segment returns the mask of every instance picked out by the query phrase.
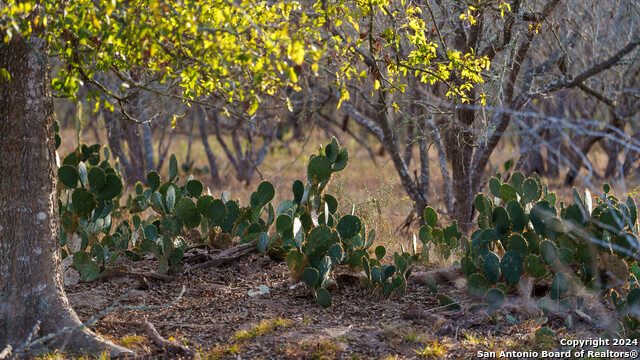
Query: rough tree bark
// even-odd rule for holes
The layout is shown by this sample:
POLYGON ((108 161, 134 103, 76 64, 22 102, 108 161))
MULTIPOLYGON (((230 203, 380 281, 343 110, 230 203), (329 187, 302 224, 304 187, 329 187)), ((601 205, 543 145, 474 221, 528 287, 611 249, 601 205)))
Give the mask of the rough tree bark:
MULTIPOLYGON (((8 70, 10 80, 0 79, 0 199, 0 296, 0 348, 10 344, 14 349, 23 344, 29 333, 40 320, 40 326, 36 337, 56 332, 64 328, 81 324, 80 320, 69 304, 63 288, 59 247, 57 182, 53 123, 54 116, 48 58, 49 46, 45 40, 34 35, 29 39, 15 37, 9 42, 0 47, 0 67, 8 70)), ((55 338, 48 346, 68 351, 91 352, 108 350, 113 357, 132 353, 128 350, 101 339, 91 331, 84 329, 70 332, 55 338)))

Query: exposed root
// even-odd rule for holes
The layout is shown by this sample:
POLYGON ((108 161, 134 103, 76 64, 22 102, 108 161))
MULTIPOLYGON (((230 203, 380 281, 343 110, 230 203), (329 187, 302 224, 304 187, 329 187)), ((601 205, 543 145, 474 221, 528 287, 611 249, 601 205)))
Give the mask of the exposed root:
POLYGON ((160 335, 152 324, 146 321, 143 325, 146 333, 149 337, 157 346, 162 348, 171 353, 179 355, 186 357, 190 359, 200 359, 198 353, 186 347, 174 342, 169 341, 165 339, 160 335))
POLYGON ((107 353, 111 359, 132 359, 136 357, 136 353, 131 350, 111 342, 102 338, 93 332, 85 328, 69 332, 66 336, 61 336, 53 341, 48 345, 61 350, 61 351, 76 354, 96 354, 107 353))
MULTIPOLYGON (((110 359, 134 359, 137 355, 134 351, 118 345, 102 338, 93 332, 85 328, 68 331, 67 328, 62 328, 54 338, 44 343, 34 344, 24 344, 24 348, 21 350, 16 349, 14 356, 29 358, 33 358, 54 350, 59 350, 61 353, 80 356, 88 354, 101 354, 106 353, 110 359)), ((34 342, 39 341, 36 338, 34 342)), ((8 359, 12 359, 11 355, 8 359)))

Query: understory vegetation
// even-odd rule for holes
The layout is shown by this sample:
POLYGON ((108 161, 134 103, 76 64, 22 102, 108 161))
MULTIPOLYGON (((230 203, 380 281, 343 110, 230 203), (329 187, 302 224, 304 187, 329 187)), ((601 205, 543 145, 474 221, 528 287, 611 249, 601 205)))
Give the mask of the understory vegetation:
MULTIPOLYGON (((350 152, 334 138, 305 161, 305 182, 296 179, 290 186, 289 198, 274 207, 275 188, 268 180, 260 182, 248 199, 233 200, 227 191, 216 196, 191 174, 182 180, 175 155, 170 156, 168 177, 165 182, 157 171, 150 171, 146 177, 146 185, 139 181, 125 196, 118 163, 110 164, 108 147, 82 145, 65 157, 59 170, 61 252, 73 259, 73 265, 83 281, 92 282, 111 271, 120 256, 139 261, 152 255, 158 273, 179 277, 202 264, 185 260, 185 255, 195 250, 214 249, 225 251, 240 246, 286 264, 292 281, 304 284, 317 303, 326 308, 332 305, 331 291, 336 288, 337 278, 350 273, 363 288, 382 298, 404 296, 412 269, 423 267, 435 258, 452 263, 466 278, 466 292, 472 301, 464 306, 484 311, 488 322, 497 322, 500 317, 515 322, 514 316, 499 313, 507 298, 519 296, 523 302, 520 309, 529 316, 560 316, 567 331, 572 328, 575 317, 586 316, 582 305, 596 297, 612 304, 618 317, 611 335, 637 343, 640 311, 638 216, 636 204, 632 194, 618 200, 608 184, 604 184, 600 195, 593 197, 588 189, 581 194, 575 187, 569 201, 561 201, 535 173, 528 178, 516 170, 506 179, 499 173, 488 181, 488 193, 475 195, 474 207, 477 212, 477 229, 468 237, 458 229, 457 221, 440 219, 436 210, 428 206, 422 215, 425 224, 409 242, 391 255, 388 243, 376 245, 375 221, 367 226, 356 214, 356 204, 345 210, 328 190, 331 179, 348 166, 350 152)), ((459 301, 443 292, 437 279, 427 274, 420 280, 443 311, 461 311, 463 307, 459 301)), ((233 336, 232 344, 212 350, 214 358, 239 352, 242 342, 270 331, 273 325, 263 324, 233 336)), ((414 351, 418 356, 437 358, 444 353, 444 345, 434 342, 414 351)), ((552 328, 541 326, 536 328, 536 338, 554 335, 552 328)), ((424 342, 418 333, 405 333, 404 338, 410 344, 424 342)), ((268 293, 269 287, 249 291, 249 295, 268 293)), ((279 320, 275 326, 287 326, 289 320, 279 320)), ((200 262, 211 261, 205 256, 200 262)))

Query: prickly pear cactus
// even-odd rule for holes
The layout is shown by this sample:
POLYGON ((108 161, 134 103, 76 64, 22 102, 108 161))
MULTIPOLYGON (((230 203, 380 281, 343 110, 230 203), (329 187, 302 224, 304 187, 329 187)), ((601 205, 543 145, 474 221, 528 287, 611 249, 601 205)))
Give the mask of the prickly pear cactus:
POLYGON ((380 261, 384 255, 384 247, 376 248, 376 258, 371 258, 368 252, 375 239, 375 229, 367 232, 360 218, 351 214, 341 214, 338 210, 338 201, 331 195, 324 192, 332 176, 346 167, 349 157, 347 149, 342 147, 334 137, 329 144, 319 149, 318 153, 310 156, 307 167, 307 180, 306 184, 299 180, 295 181, 292 187, 293 199, 284 201, 278 206, 275 215, 276 236, 269 240, 266 252, 275 257, 286 257, 286 261, 293 277, 301 280, 308 284, 316 301, 325 308, 331 305, 331 297, 327 289, 333 282, 332 273, 339 265, 347 265, 351 267, 364 270, 368 280, 366 285, 380 290, 384 295, 390 295, 394 292, 403 293, 406 286, 407 261, 403 258, 397 261, 404 266, 392 265, 383 265, 380 261))
POLYGON ((92 280, 96 278, 109 260, 113 260, 117 254, 115 250, 127 250, 108 246, 110 239, 109 234, 112 227, 112 213, 117 206, 117 198, 121 194, 123 187, 121 177, 118 171, 109 164, 109 151, 98 144, 89 147, 82 143, 78 148, 64 158, 63 164, 58 170, 58 176, 59 184, 58 188, 61 243, 63 258, 72 254, 74 266, 79 272, 83 280, 92 280), (101 149, 105 157, 104 161, 100 161, 101 149))
POLYGON ((142 253, 152 253, 159 260, 159 272, 164 273, 170 272, 177 273, 183 271, 180 262, 188 245, 184 239, 188 231, 199 227, 203 235, 202 242, 215 248, 225 249, 234 245, 234 241, 249 242, 256 240, 257 249, 264 252, 274 240, 268 236, 269 228, 275 221, 275 211, 271 203, 275 193, 273 185, 267 181, 262 181, 251 195, 248 206, 241 207, 239 201, 229 199, 229 194, 225 192, 218 198, 211 195, 209 191, 205 192, 202 182, 190 176, 182 183, 178 175, 178 167, 176 158, 173 154, 170 159, 168 181, 164 182, 158 172, 152 171, 147 174, 147 187, 140 183, 135 186, 135 195, 129 199, 130 213, 139 214, 150 208, 155 212, 145 220, 138 219, 135 229, 141 239, 140 246, 135 249, 142 253))
MULTIPOLYGON (((538 303, 542 311, 564 309, 568 301, 565 297, 577 286, 584 286, 588 289, 595 290, 628 288, 635 280, 628 269, 637 264, 635 260, 639 249, 637 213, 635 202, 630 195, 623 203, 610 193, 610 186, 604 185, 602 196, 594 199, 587 189, 583 196, 574 188, 572 204, 557 203, 557 197, 537 175, 528 178, 516 171, 508 184, 498 176, 489 180, 489 194, 478 194, 473 201, 478 214, 477 221, 479 229, 473 233, 469 242, 462 241, 462 270, 468 280, 469 293, 484 297, 489 304, 488 313, 495 313, 505 299, 498 292, 515 288, 522 276, 548 281, 550 285, 549 297, 538 303)), ((425 215, 425 220, 433 219, 433 215, 425 215)))
MULTIPOLYGON (((158 262, 158 271, 163 274, 182 272, 181 260, 192 243, 191 231, 199 227, 202 235, 197 244, 223 248, 238 242, 257 242, 256 250, 276 258, 285 259, 293 277, 308 284, 316 302, 325 307, 330 306, 332 301, 328 288, 333 284, 333 271, 341 265, 363 270, 366 275, 365 285, 385 296, 404 294, 411 263, 418 257, 395 253, 391 264, 382 263, 387 251, 383 246, 376 246, 373 257, 370 252, 375 239, 375 230, 367 231, 360 218, 352 214, 340 214, 337 198, 324 192, 332 176, 346 167, 349 157, 348 151, 334 139, 308 159, 306 184, 297 179, 292 186, 293 199, 282 202, 276 209, 271 203, 275 194, 274 186, 269 181, 262 181, 245 204, 229 198, 229 194, 225 192, 218 198, 205 191, 203 183, 190 176, 184 181, 180 181, 177 158, 173 155, 169 159, 169 177, 165 180, 154 170, 146 175, 146 184, 138 182, 122 208, 117 202, 123 188, 117 167, 112 168, 106 160, 100 162, 100 146, 81 146, 64 159, 64 165, 59 169, 60 191, 66 200, 60 203, 61 230, 64 248, 73 249, 73 263, 85 280, 95 279, 103 269, 107 261, 111 261, 121 254, 135 260, 147 253, 154 255, 158 262), (111 215, 115 213, 126 217, 112 233, 111 215)), ((440 232, 450 246, 461 238, 455 225, 440 232)), ((109 152, 105 147, 104 154, 108 161, 109 152)))
POLYGON ((446 260, 450 257, 453 252, 460 247, 461 242, 466 242, 467 240, 463 238, 463 233, 458 230, 457 222, 453 221, 450 225, 444 228, 437 227, 438 217, 437 213, 432 207, 426 207, 424 211, 423 217, 425 224, 419 231, 419 238, 423 244, 422 257, 424 261, 428 261, 429 252, 433 244, 436 253, 446 260))

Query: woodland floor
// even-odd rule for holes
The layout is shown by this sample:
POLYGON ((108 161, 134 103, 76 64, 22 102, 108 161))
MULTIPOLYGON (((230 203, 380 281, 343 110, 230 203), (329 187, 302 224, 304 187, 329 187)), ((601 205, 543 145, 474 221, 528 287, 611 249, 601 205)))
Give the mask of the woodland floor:
MULTIPOLYGON (((168 304, 185 288, 184 296, 174 306, 160 309, 114 311, 91 328, 114 342, 133 348, 145 358, 172 359, 175 355, 155 346, 147 337, 141 325, 146 321, 154 325, 161 336, 187 346, 206 359, 406 359, 421 358, 444 359, 476 359, 478 351, 520 351, 560 349, 559 339, 599 339, 611 323, 613 312, 608 305, 594 299, 582 308, 587 317, 572 314, 573 326, 567 331, 565 318, 558 314, 542 317, 532 317, 523 312, 520 299, 512 293, 496 318, 487 317, 480 299, 469 298, 464 278, 438 284, 439 293, 448 295, 461 305, 461 310, 450 311, 443 307, 426 286, 410 279, 405 296, 400 298, 382 299, 345 277, 339 277, 338 288, 331 290, 333 306, 326 310, 314 302, 307 287, 292 285, 286 263, 253 253, 224 266, 185 273, 168 282, 135 276, 120 276, 66 287, 71 304, 85 322, 102 311, 123 294, 130 293, 119 305, 148 306, 168 304), (535 338, 535 331, 542 326, 548 326, 556 333, 554 338, 535 338), (249 296, 249 291, 261 285, 269 287, 269 294, 249 296)), ((408 246, 411 235, 419 230, 415 224, 401 233, 396 230, 410 211, 411 205, 387 156, 378 156, 375 163, 352 141, 346 141, 351 159, 349 165, 327 190, 335 195, 343 209, 353 209, 364 220, 368 228, 377 227, 376 243, 387 245, 389 254, 408 246)), ((328 141, 315 139, 305 148, 294 144, 292 148, 276 150, 269 155, 252 187, 236 184, 230 165, 221 157, 220 171, 226 175, 222 189, 210 189, 215 196, 228 189, 233 199, 247 200, 261 177, 270 180, 276 187, 275 205, 291 196, 291 184, 296 179, 304 179, 306 160, 316 147, 328 141)), ((434 152, 432 164, 433 185, 428 192, 432 206, 442 209, 441 179, 434 152)), ((206 184, 208 174, 200 170, 207 163, 200 143, 195 143, 192 156, 196 161, 192 173, 206 184)), ((136 262, 120 259, 116 265, 126 266, 129 271, 157 271, 157 261, 146 259, 136 262)), ((512 145, 503 144, 493 164, 500 164, 519 155, 512 145)), ((433 257, 431 263, 419 265, 414 272, 447 267, 456 259, 445 261, 433 257)), ((562 179, 547 179, 561 201, 570 197, 571 189, 560 186, 562 179)), ((186 135, 181 135, 170 150, 180 158, 184 156, 186 135)), ((76 145, 64 142, 61 156, 76 145)), ((449 222, 448 214, 441 214, 441 221, 449 222)), ((91 144, 97 141, 91 137, 86 142, 91 144)), ((101 136, 100 142, 106 145, 106 138, 101 136)))
MULTIPOLYGON (((122 294, 130 293, 119 305, 149 306, 166 304, 174 300, 184 286, 187 290, 175 306, 160 309, 117 311, 109 314, 92 329, 108 339, 136 350, 144 358, 170 359, 178 357, 153 345, 147 338, 141 325, 146 321, 154 325, 165 339, 174 340, 195 350, 205 359, 401 359, 423 358, 444 359, 474 359, 478 351, 519 351, 560 349, 559 338, 584 339, 600 338, 612 312, 596 302, 586 305, 583 310, 591 319, 573 315, 573 327, 566 331, 564 318, 557 314, 532 318, 522 313, 519 298, 512 295, 494 320, 488 317, 479 299, 471 299, 465 292, 466 286, 463 279, 439 284, 439 293, 446 294, 460 303, 462 310, 449 311, 440 304, 426 286, 416 281, 410 281, 405 295, 400 298, 382 299, 352 281, 339 280, 337 288, 332 290, 333 307, 325 309, 314 303, 306 286, 292 286, 286 264, 258 254, 250 254, 229 265, 188 273, 168 282, 131 276, 118 277, 70 286, 66 288, 71 304, 84 322, 106 308, 122 294), (535 330, 544 324, 557 333, 555 338, 535 339, 535 330), (268 294, 249 296, 249 291, 265 284, 270 290, 268 294)), ((145 260, 137 262, 119 263, 134 271, 155 271, 155 262, 145 260)))

